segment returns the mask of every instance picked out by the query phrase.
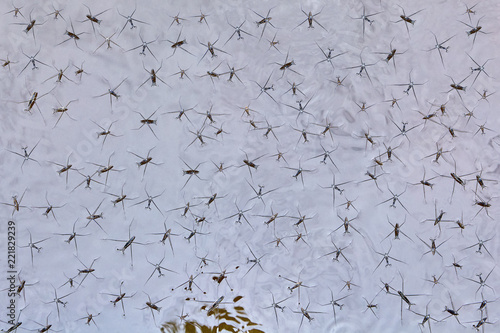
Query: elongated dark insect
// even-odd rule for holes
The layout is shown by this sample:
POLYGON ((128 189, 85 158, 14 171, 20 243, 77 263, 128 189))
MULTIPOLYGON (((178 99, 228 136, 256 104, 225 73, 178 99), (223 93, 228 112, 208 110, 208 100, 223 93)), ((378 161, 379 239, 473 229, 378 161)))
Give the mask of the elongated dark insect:
POLYGON ((404 22, 407 30, 408 36, 410 36, 410 34, 408 24, 414 25, 416 21, 411 17, 422 11, 424 10, 422 9, 417 11, 409 15, 406 15, 404 8, 402 6, 398 5, 401 9, 403 13, 403 14, 398 16, 401 18, 397 21, 393 21, 393 23, 404 22))
POLYGON ((484 17, 484 16, 480 18, 479 18, 475 26, 473 26, 461 21, 458 21, 470 28, 470 30, 466 31, 467 36, 469 36, 474 35, 473 40, 473 46, 476 38, 479 32, 480 33, 486 34, 486 32, 482 31, 482 27, 480 24, 481 19, 484 17))
POLYGON ((13 13, 13 17, 18 17, 18 15, 21 15, 21 17, 25 18, 21 11, 21 9, 24 7, 16 7, 12 1, 12 5, 11 3, 13 9, 5 13, 6 14, 13 13))
POLYGON ((102 313, 93 314, 89 313, 87 309, 87 316, 79 318, 78 320, 85 320, 85 324, 86 324, 90 326, 91 321, 96 327, 98 327, 94 319, 96 317, 100 315, 102 313))
POLYGON ((153 135, 159 140, 159 139, 156 134, 153 130, 151 126, 152 125, 157 125, 157 119, 152 119, 152 118, 160 108, 159 106, 150 116, 147 117, 147 118, 141 113, 137 111, 133 111, 137 113, 141 116, 140 123, 141 125, 137 128, 134 130, 138 130, 140 129, 145 125, 149 128, 153 135))
POLYGON ((468 77, 468 76, 458 83, 456 83, 452 77, 448 75, 445 76, 448 76, 452 81, 452 83, 450 85, 451 89, 446 92, 448 93, 454 90, 456 91, 463 103, 463 99, 461 93, 462 92, 466 92, 467 87, 461 85, 468 77))
POLYGON ((140 159, 140 161, 138 162, 136 162, 139 168, 142 166, 144 166, 143 175, 143 180, 147 169, 147 166, 151 164, 154 165, 159 166, 157 165, 161 165, 164 163, 153 162, 153 157, 150 156, 151 151, 156 147, 154 147, 149 150, 147 155, 145 156, 147 157, 141 156, 139 155, 130 151, 128 152, 140 159))
POLYGON ((427 254, 430 253, 435 256, 436 252, 439 256, 443 257, 437 250, 437 249, 449 240, 451 239, 451 237, 445 240, 438 245, 436 245, 436 240, 435 238, 431 238, 430 241, 431 242, 430 245, 424 241, 418 236, 417 236, 429 249, 429 251, 425 252, 422 256, 422 257, 427 254))
POLYGON ((225 73, 217 73, 216 71, 222 63, 221 61, 213 70, 209 70, 205 72, 207 73, 200 76, 199 75, 200 79, 202 77, 209 77, 214 85, 215 85, 214 78, 219 79, 221 75, 227 74, 225 73))
POLYGON ((453 303, 450 292, 449 294, 448 292, 451 304, 451 308, 448 308, 446 305, 444 311, 442 312, 446 312, 450 315, 446 317, 443 320, 453 316, 457 321, 459 324, 463 326, 459 319, 458 318, 460 309, 464 306, 463 305, 456 309, 453 303))
POLYGON ((366 307, 366 308, 363 312, 363 313, 367 311, 368 310, 370 310, 374 316, 378 319, 380 319, 379 318, 375 312, 375 311, 373 310, 378 308, 378 304, 374 304, 373 302, 377 295, 369 302, 364 296, 363 298, 367 304, 366 307))
POLYGON ((425 314, 421 314, 414 311, 415 310, 409 310, 411 311, 415 314, 421 317, 422 317, 422 322, 419 323, 419 326, 422 326, 422 329, 427 322, 430 332, 432 332, 431 327, 431 320, 435 321, 433 322, 438 322, 441 320, 438 320, 430 316, 428 309, 430 302, 429 300, 429 302, 426 306, 426 312, 425 314))
POLYGON ((70 40, 73 40, 75 44, 76 47, 81 50, 81 49, 78 45, 78 40, 79 42, 81 38, 79 37, 83 34, 86 34, 86 32, 76 33, 74 29, 72 21, 70 19, 71 31, 68 29, 67 28, 64 34, 68 36, 68 38, 61 42, 56 45, 60 45, 70 40))
POLYGON ((217 57, 216 53, 214 52, 217 51, 222 52, 222 53, 230 55, 229 53, 219 48, 215 47, 215 45, 219 40, 219 38, 218 38, 212 43, 209 41, 205 44, 200 41, 199 40, 199 44, 200 44, 207 47, 207 49, 200 60, 199 60, 198 64, 202 61, 207 54, 210 53, 212 58, 217 57))
POLYGON ((325 312, 321 312, 308 310, 310 303, 310 301, 306 307, 306 308, 301 307, 300 310, 301 311, 293 311, 292 309, 292 312, 296 313, 301 314, 301 322, 299 326, 299 331, 301 327, 303 322, 303 318, 307 318, 310 322, 315 319, 310 315, 313 314, 320 314, 325 312))
POLYGON ((404 288, 404 279, 402 274, 401 272, 399 273, 401 278, 402 284, 401 290, 397 290, 397 293, 388 293, 390 294, 401 298, 401 323, 403 320, 403 302, 407 304, 408 305, 408 309, 411 310, 411 306, 416 304, 410 302, 409 296, 410 297, 421 296, 427 296, 424 294, 409 294, 405 293, 404 288))
POLYGON ((178 15, 180 15, 180 12, 177 12, 179 13, 174 16, 169 16, 173 19, 169 27, 170 28, 175 22, 177 25, 181 25, 181 21, 186 21, 186 19, 184 18, 182 18, 178 15))
POLYGON ((463 187, 465 190, 466 183, 466 179, 463 177, 466 177, 475 173, 476 171, 465 174, 458 175, 456 165, 456 161, 453 156, 452 157, 454 161, 454 172, 450 172, 449 176, 445 175, 440 175, 444 177, 453 179, 453 184, 452 193, 450 198, 450 202, 451 202, 453 197, 456 183, 463 187))
POLYGON ((111 9, 107 9, 95 15, 93 15, 90 9, 87 5, 84 4, 85 8, 86 6, 88 10, 88 14, 85 15, 86 19, 82 21, 80 21, 81 23, 89 21, 91 24, 94 32, 95 34, 95 25, 93 24, 96 24, 100 26, 100 24, 102 21, 102 20, 97 18, 97 17, 106 12, 110 10, 111 9))
POLYGON ((312 169, 303 169, 301 165, 301 164, 300 160, 298 164, 298 168, 286 167, 282 167, 284 168, 296 171, 294 172, 296 173, 291 176, 297 180, 298 180, 299 175, 300 176, 303 187, 305 188, 304 180, 303 177, 303 173, 308 172, 312 172, 316 170, 312 169))
POLYGON ((103 214, 102 212, 98 214, 97 212, 102 204, 104 200, 105 199, 103 199, 92 213, 85 207, 84 207, 86 210, 88 214, 88 215, 86 218, 88 221, 85 227, 87 227, 92 221, 96 223, 99 227, 102 230, 106 233, 102 227, 97 221, 99 219, 104 219, 103 214))
POLYGON ((243 84, 244 84, 241 80, 236 73, 246 68, 246 66, 242 67, 238 69, 235 69, 235 67, 232 67, 228 64, 227 64, 229 71, 225 73, 221 74, 223 75, 225 74, 229 74, 229 76, 228 81, 232 82, 233 77, 236 77, 239 82, 243 84))
POLYGON ((242 162, 245 164, 238 166, 239 167, 247 166, 252 179, 253 179, 252 169, 257 170, 259 165, 258 166, 255 162, 266 155, 266 154, 261 155, 251 160, 250 159, 245 151, 241 150, 243 151, 245 155, 245 160, 244 158, 242 162))
POLYGON ((283 64, 279 63, 274 63, 279 66, 279 70, 283 71, 281 78, 282 77, 283 77, 287 69, 297 74, 302 76, 303 75, 299 73, 291 68, 292 65, 296 65, 295 64, 294 60, 292 60, 288 61, 289 54, 289 50, 286 55, 286 56, 285 60, 283 64))
POLYGON ((119 301, 121 304, 123 313, 123 317, 125 317, 125 311, 124 304, 123 300, 127 298, 132 298, 136 293, 131 294, 133 295, 128 295, 124 292, 122 292, 122 287, 124 282, 122 281, 120 284, 119 292, 118 294, 102 293, 104 294, 115 297, 113 300, 110 300, 110 303, 112 303, 114 307, 119 301))
MULTIPOLYGON (((35 31, 34 30, 35 26, 38 26, 43 24, 46 22, 38 23, 37 22, 36 24, 37 20, 32 18, 31 11, 27 23, 10 23, 16 25, 21 25, 26 26, 24 30, 23 30, 27 35, 30 31, 32 32, 35 43, 36 43, 35 31)), ((14 16, 17 17, 18 12, 24 18, 20 11, 21 8, 15 8, 14 6, 14 16)))
POLYGON ((178 48, 191 55, 194 56, 194 54, 193 54, 184 48, 185 45, 187 45, 187 43, 186 39, 182 39, 181 41, 180 37, 182 32, 182 30, 181 30, 175 42, 167 39, 167 41, 171 43, 171 47, 173 50, 173 51, 172 55, 167 58, 167 59, 173 56, 178 48))
POLYGON ((308 23, 308 27, 309 29, 314 28, 313 23, 314 22, 326 31, 328 32, 328 31, 324 26, 319 23, 315 17, 321 14, 322 10, 321 10, 315 14, 312 14, 312 11, 306 12, 301 8, 301 12, 306 16, 306 19, 303 21, 293 29, 292 30, 292 31, 300 26, 306 22, 308 23))
MULTIPOLYGON (((185 165, 186 165, 188 169, 184 170, 183 171, 183 175, 189 175, 189 177, 185 183, 184 184, 182 188, 183 189, 187 184, 192 177, 192 176, 196 176, 198 179, 202 180, 198 175, 200 171, 199 172, 198 168, 203 162, 198 164, 195 168, 190 167, 184 160, 182 160, 185 165)), ((189 210, 189 202, 187 205, 187 210, 189 210)), ((184 217, 187 212, 185 210, 184 217)))
POLYGON ((201 273, 196 274, 198 275, 193 276, 192 274, 189 276, 187 281, 181 284, 174 288, 172 289, 174 290, 182 286, 186 285, 188 286, 184 287, 184 290, 192 292, 192 288, 193 284, 195 286, 201 291, 205 294, 206 294, 194 281, 201 273))
POLYGON ((300 272, 296 281, 285 277, 280 275, 278 277, 282 278, 292 283, 292 286, 287 287, 287 288, 292 294, 294 290, 297 289, 298 299, 298 303, 299 307, 301 303, 300 292, 300 291, 302 287, 306 288, 310 288, 312 286, 310 286, 303 284, 303 280, 302 282, 300 278, 300 272))
POLYGON ((172 229, 170 228, 167 229, 166 220, 165 220, 163 224, 164 226, 164 232, 152 233, 152 235, 158 235, 162 236, 160 241, 164 246, 167 239, 168 239, 172 252, 173 255, 174 253, 174 251, 172 243, 172 236, 179 236, 179 234, 176 234, 172 233, 172 229))
POLYGON ((270 8, 266 16, 265 17, 252 10, 255 14, 261 18, 261 20, 255 22, 259 28, 260 24, 261 25, 265 26, 263 27, 261 35, 259 39, 259 41, 262 37, 268 24, 275 28, 275 26, 271 23, 272 17, 269 16, 271 11, 274 7, 270 8))
MULTIPOLYGON (((393 48, 392 43, 394 39, 395 38, 393 38, 390 43, 389 48, 389 52, 373 52, 376 54, 381 54, 386 55, 386 58, 383 60, 388 63, 392 60, 393 61, 393 65, 396 71, 396 55, 400 55, 406 53, 406 51, 402 52, 397 52, 397 48, 393 48)), ((397 99, 391 106, 393 107, 395 103, 397 106, 397 99)), ((399 109, 399 104, 398 107, 399 109)), ((393 100, 394 101, 394 97, 393 100)))
POLYGON ((151 312, 153 319, 156 325, 156 321, 155 317, 154 312, 155 311, 158 313, 160 313, 161 307, 160 308, 157 304, 169 297, 171 296, 168 296, 164 297, 155 302, 152 302, 151 297, 147 293, 143 291, 147 296, 148 297, 148 301, 145 302, 146 307, 138 308, 141 310, 145 310, 149 309, 151 312))

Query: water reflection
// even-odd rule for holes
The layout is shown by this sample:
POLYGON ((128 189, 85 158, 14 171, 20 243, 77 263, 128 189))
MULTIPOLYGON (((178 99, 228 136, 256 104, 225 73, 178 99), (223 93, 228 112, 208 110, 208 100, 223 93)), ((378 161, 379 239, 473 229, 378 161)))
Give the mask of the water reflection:
MULTIPOLYGON (((265 332, 257 328, 260 324, 253 322, 248 316, 242 306, 235 305, 229 310, 225 308, 221 306, 211 311, 208 316, 214 316, 217 320, 219 324, 214 326, 208 326, 198 322, 189 320, 180 321, 170 321, 163 324, 161 328, 161 333, 200 333, 233 332, 263 333, 265 332)), ((238 296, 233 299, 233 303, 236 303, 244 297, 238 296)), ((201 310, 206 310, 211 306, 210 305, 202 305, 201 310)))

